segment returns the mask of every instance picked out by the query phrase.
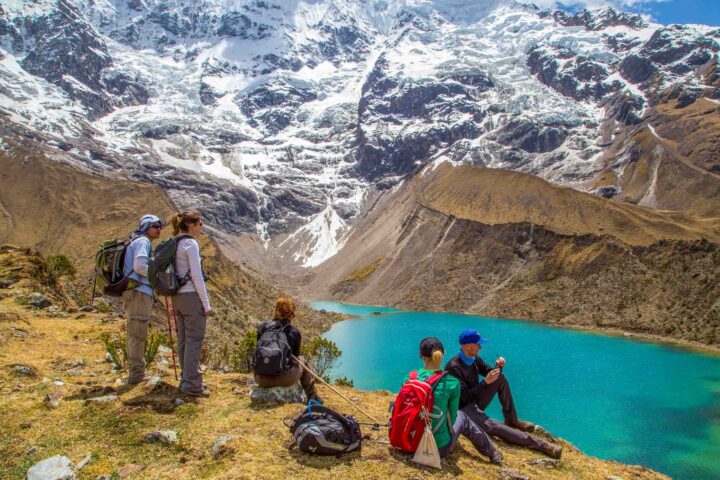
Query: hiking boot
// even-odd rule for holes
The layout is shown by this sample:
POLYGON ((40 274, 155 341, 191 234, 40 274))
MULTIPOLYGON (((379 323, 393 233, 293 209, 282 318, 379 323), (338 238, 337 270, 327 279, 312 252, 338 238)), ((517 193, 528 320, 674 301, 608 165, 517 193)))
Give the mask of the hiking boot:
POLYGON ((184 395, 186 395, 192 397, 201 397, 206 398, 210 397, 210 391, 207 387, 203 387, 201 392, 180 392, 184 395))
POLYGON ((560 459, 562 454, 562 448, 560 445, 556 445, 551 443, 546 442, 541 445, 540 451, 545 454, 552 458, 556 459, 560 459))
POLYGON ((149 381, 152 377, 147 373, 145 373, 142 377, 136 378, 129 378, 126 380, 126 384, 129 385, 136 385, 149 381))
POLYGON ((535 426, 533 423, 522 420, 515 418, 517 419, 511 420, 505 420, 505 425, 526 432, 532 432, 535 430, 535 426))
POLYGON ((491 454, 490 459, 490 463, 494 465, 498 465, 499 466, 503 464, 503 458, 501 453, 497 450, 496 450, 491 454))

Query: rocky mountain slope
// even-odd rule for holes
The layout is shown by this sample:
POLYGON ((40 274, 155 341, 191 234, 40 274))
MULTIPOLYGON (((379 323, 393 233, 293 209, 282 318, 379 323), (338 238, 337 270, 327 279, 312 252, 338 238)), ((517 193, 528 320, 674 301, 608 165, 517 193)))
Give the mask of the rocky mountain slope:
POLYGON ((720 32, 710 26, 649 24, 637 16, 606 9, 576 13, 547 12, 510 0, 482 2, 437 0, 385 1, 329 0, 314 1, 264 0, 143 1, 103 0, 89 2, 11 0, 0 6, 0 134, 34 148, 51 148, 51 158, 89 170, 150 181, 161 186, 179 206, 203 207, 212 225, 228 234, 252 235, 301 266, 317 266, 343 247, 345 236, 375 190, 399 184, 431 162, 446 161, 526 172, 575 189, 655 208, 713 216, 719 190, 717 120, 720 95, 717 69, 720 32))
MULTIPOLYGON (((443 471, 431 471, 416 467, 408 456, 395 453, 385 442, 387 433, 362 426, 362 431, 370 437, 364 441, 362 450, 338 458, 313 456, 287 449, 290 435, 282 420, 301 411, 301 405, 256 404, 250 401, 248 376, 208 371, 205 376, 214 395, 195 402, 178 397, 166 354, 161 352, 150 370, 160 376, 158 385, 140 385, 131 389, 116 382, 124 373, 115 371, 107 361, 99 337, 104 333, 113 334, 121 328, 116 324, 102 323, 102 314, 85 314, 80 317, 54 318, 19 306, 12 297, 21 293, 21 286, 0 292, 10 294, 0 302, 0 476, 7 480, 21 480, 33 465, 54 455, 67 456, 79 479, 113 478, 148 479, 271 479, 285 477, 314 479, 337 478, 448 478, 489 479, 522 478, 606 480, 612 478, 647 480, 668 478, 640 466, 630 466, 586 456, 561 439, 564 449, 562 460, 555 461, 528 450, 497 442, 506 462, 500 467, 489 464, 465 439, 443 463, 443 471), (147 438, 159 430, 165 434, 153 442, 147 438)), ((365 392, 339 387, 342 392, 379 419, 384 419, 392 393, 383 391, 365 392)), ((355 414, 347 404, 320 386, 320 391, 330 406, 342 412, 355 414)))
POLYGON ((720 222, 669 212, 660 212, 616 202, 554 185, 528 175, 470 166, 451 167, 445 164, 425 171, 396 191, 378 198, 371 211, 361 220, 342 252, 322 265, 304 288, 309 296, 327 296, 348 302, 392 305, 411 309, 458 311, 507 318, 532 319, 551 323, 636 332, 699 342, 707 345, 720 346, 720 293, 716 281, 720 272, 720 222))
MULTIPOLYGON (((140 215, 149 211, 167 219, 176 209, 172 202, 160 188, 149 184, 105 178, 80 172, 73 168, 49 160, 41 154, 19 147, 0 151, 0 181, 4 185, 0 192, 0 238, 2 242, 35 249, 46 255, 66 254, 78 268, 77 279, 68 285, 70 307, 82 306, 89 302, 92 289, 92 272, 95 252, 102 241, 113 238, 125 238, 133 230, 140 215)), ((257 272, 229 261, 213 240, 206 237, 200 240, 205 272, 208 277, 208 287, 217 315, 208 326, 208 351, 214 363, 224 363, 246 329, 266 320, 271 313, 274 301, 283 292, 268 283, 257 272)), ((319 314, 302 305, 298 321, 309 335, 315 335, 327 329, 336 316, 319 314)), ((164 304, 156 303, 156 322, 164 326, 165 318, 164 304)), ((113 299, 105 298, 100 300, 113 303, 113 299)), ((168 228, 163 235, 170 235, 168 228)))

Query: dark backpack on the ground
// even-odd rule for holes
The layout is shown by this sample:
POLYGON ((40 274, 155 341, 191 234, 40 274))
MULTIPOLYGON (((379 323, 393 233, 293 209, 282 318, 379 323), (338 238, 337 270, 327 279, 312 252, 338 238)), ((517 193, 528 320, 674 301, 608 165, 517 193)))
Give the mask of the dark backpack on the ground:
POLYGON ((290 361, 292 352, 290 346, 285 330, 279 321, 274 320, 268 324, 263 332, 258 339, 255 351, 253 352, 252 363, 254 373, 270 376, 276 376, 281 374, 290 367, 290 361))
POLYGON ((361 449, 362 436, 358 422, 353 416, 340 414, 326 407, 320 406, 309 406, 302 414, 296 418, 290 429, 293 436, 294 445, 302 451, 307 453, 319 455, 337 455, 361 449))
POLYGON ((107 296, 121 296, 124 291, 127 290, 130 280, 124 273, 124 263, 126 250, 132 240, 127 240, 123 241, 114 239, 103 242, 95 256, 96 284, 107 296))
POLYGON ((175 237, 171 237, 161 242, 154 251, 149 259, 148 270, 148 278, 151 286, 158 295, 165 296, 171 296, 177 293, 178 290, 190 280, 190 270, 183 279, 179 279, 176 274, 175 262, 177 247, 180 240, 184 238, 194 238, 190 235, 180 235, 175 237))

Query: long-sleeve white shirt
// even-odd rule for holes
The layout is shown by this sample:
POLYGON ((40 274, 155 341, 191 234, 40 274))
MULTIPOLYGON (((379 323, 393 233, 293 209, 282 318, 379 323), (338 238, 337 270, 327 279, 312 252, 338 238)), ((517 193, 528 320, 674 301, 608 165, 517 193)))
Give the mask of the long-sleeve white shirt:
POLYGON ((175 261, 176 274, 179 279, 183 279, 190 271, 190 280, 178 290, 178 293, 188 293, 197 292, 205 312, 207 312, 211 310, 206 287, 202 271, 201 260, 199 250, 199 245, 196 239, 192 238, 183 238, 178 243, 175 261))

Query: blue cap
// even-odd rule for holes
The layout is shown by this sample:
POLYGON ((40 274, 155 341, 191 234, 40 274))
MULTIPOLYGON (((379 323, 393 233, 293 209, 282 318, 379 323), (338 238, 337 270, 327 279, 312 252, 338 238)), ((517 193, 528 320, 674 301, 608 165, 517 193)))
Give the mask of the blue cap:
POLYGON ((135 234, 140 235, 144 235, 152 225, 158 225, 163 228, 166 224, 159 217, 150 214, 146 214, 140 219, 138 229, 135 230, 135 234))
POLYGON ((461 345, 468 344, 484 344, 488 342, 488 339, 482 337, 478 331, 474 329, 466 329, 460 334, 459 338, 459 342, 461 345))

